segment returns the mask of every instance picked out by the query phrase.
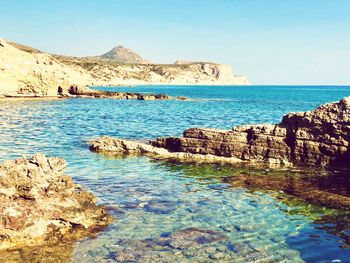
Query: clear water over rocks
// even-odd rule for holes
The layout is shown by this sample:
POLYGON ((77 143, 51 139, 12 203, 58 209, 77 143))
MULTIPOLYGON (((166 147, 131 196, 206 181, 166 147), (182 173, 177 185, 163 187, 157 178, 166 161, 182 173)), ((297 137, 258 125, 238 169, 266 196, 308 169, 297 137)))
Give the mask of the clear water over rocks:
POLYGON ((194 98, 189 101, 136 101, 105 99, 21 100, 0 100, 0 161, 40 152, 47 155, 65 158, 68 163, 67 174, 72 175, 75 181, 93 192, 116 219, 101 235, 72 244, 63 244, 58 253, 55 249, 16 251, 3 255, 8 261, 22 259, 58 260, 63 254, 65 260, 76 262, 203 262, 211 260, 226 262, 345 262, 350 258, 350 221, 347 209, 336 209, 314 200, 307 200, 284 186, 282 191, 277 181, 292 175, 310 182, 322 178, 319 189, 346 197, 350 196, 349 170, 324 171, 315 169, 307 170, 297 168, 280 170, 244 166, 189 164, 156 161, 146 157, 127 157, 98 154, 89 151, 86 142, 93 137, 105 135, 129 139, 145 140, 161 136, 180 136, 183 130, 190 127, 210 127, 226 129, 236 125, 255 123, 278 123, 284 113, 310 110, 323 103, 335 101, 350 95, 350 87, 282 86, 223 87, 197 86, 139 86, 130 88, 100 88, 106 90, 159 93, 194 98), (242 175, 257 176, 266 178, 273 177, 275 185, 242 183, 242 175))

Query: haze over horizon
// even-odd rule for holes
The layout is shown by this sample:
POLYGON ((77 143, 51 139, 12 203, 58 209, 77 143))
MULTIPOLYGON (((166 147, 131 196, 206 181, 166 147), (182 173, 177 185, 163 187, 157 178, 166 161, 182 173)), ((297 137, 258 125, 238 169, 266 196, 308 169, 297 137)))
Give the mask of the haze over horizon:
POLYGON ((0 36, 9 40, 34 47, 47 52, 66 55, 83 56, 101 55, 119 44, 135 51, 148 60, 159 63, 172 63, 179 59, 198 61, 209 61, 232 65, 235 74, 242 74, 247 76, 253 84, 269 84, 350 85, 350 1, 346 0, 329 1, 323 0, 313 0, 307 1, 297 0, 285 1, 269 0, 255 1, 223 0, 219 1, 199 0, 187 1, 183 0, 173 1, 169 0, 97 1, 80 0, 72 1, 64 0, 60 1, 28 0, 19 1, 3 0, 0 7, 2 31, 0 36))

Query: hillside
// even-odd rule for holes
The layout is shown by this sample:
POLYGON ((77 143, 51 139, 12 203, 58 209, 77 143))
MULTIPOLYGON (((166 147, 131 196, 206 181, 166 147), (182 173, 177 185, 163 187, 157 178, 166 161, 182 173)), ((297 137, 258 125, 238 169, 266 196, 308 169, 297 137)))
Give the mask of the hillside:
POLYGON ((141 84, 194 85, 246 85, 250 82, 243 76, 233 76, 231 66, 223 65, 212 63, 203 63, 199 62, 184 64, 149 64, 127 63, 117 62, 110 59, 103 59, 95 57, 84 58, 55 55, 44 53, 36 49, 0 39, 0 95, 16 95, 57 96, 57 89, 59 86, 65 89, 72 85, 85 86, 108 86, 141 84))
POLYGON ((148 61, 144 60, 141 56, 132 50, 122 46, 117 46, 113 48, 113 49, 106 53, 99 56, 91 57, 97 59, 110 60, 116 62, 130 63, 137 64, 148 64, 148 61))

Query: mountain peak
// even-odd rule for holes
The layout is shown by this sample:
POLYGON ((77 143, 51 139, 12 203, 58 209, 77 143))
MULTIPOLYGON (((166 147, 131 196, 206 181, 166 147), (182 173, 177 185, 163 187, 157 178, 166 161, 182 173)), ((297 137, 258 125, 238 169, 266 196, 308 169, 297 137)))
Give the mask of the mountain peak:
POLYGON ((112 60, 118 62, 130 63, 139 64, 145 64, 148 62, 145 60, 138 54, 136 52, 121 45, 118 45, 106 53, 96 57, 103 59, 112 60))

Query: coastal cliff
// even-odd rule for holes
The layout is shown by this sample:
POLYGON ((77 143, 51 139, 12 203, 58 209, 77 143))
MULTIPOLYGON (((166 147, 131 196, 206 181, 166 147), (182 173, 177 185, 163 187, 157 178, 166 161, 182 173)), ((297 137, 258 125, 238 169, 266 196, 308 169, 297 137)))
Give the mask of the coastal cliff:
POLYGON ((258 163, 265 163, 283 165, 302 165, 328 167, 339 166, 348 166, 350 161, 350 97, 346 97, 338 102, 323 105, 312 111, 300 113, 290 113, 284 116, 281 123, 274 124, 249 125, 234 127, 230 131, 204 128, 191 128, 184 131, 183 137, 158 138, 145 144, 106 137, 97 138, 90 143, 90 150, 101 152, 106 152, 146 154, 159 157, 193 161, 222 162, 239 162, 246 161, 258 163))
MULTIPOLYGON (((234 76, 230 66, 204 62, 197 62, 186 64, 140 64, 145 62, 127 52, 128 56, 137 60, 129 62, 125 61, 119 62, 112 58, 107 58, 103 56, 89 57, 72 57, 48 54, 32 48, 0 39, 0 95, 14 95, 57 96, 57 88, 60 87, 68 89, 71 85, 86 86, 109 86, 143 84, 192 85, 248 85, 249 81, 244 76, 234 76)), ((120 48, 116 52, 120 55, 120 48)), ((127 57, 124 59, 131 59, 127 57)))

